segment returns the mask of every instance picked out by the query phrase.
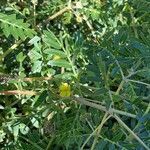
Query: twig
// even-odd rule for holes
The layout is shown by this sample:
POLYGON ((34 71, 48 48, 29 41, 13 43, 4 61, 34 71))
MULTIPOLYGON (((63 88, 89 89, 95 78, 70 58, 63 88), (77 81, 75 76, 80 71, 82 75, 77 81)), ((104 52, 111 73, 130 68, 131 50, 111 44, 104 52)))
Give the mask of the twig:
POLYGON ((23 136, 18 136, 23 139, 27 142, 32 145, 38 150, 45 150, 39 146, 36 142, 34 142, 31 140, 23 136))
MULTIPOLYGON (((88 20, 87 16, 83 15, 83 18, 85 21, 90 30, 93 31, 93 27, 88 20)), ((93 34, 93 33, 92 32, 92 34, 93 34)))
POLYGON ((114 117, 122 127, 123 127, 136 139, 146 150, 150 150, 150 148, 137 136, 125 123, 116 115, 114 115, 114 117))
MULTIPOLYGON (((75 9, 79 9, 80 8, 81 10, 82 6, 77 6, 75 5, 71 6, 71 4, 62 9, 57 12, 51 16, 48 17, 44 23, 46 24, 50 21, 58 17, 59 16, 60 16, 66 12, 71 11, 73 11, 75 9)), ((93 31, 93 27, 92 26, 85 15, 83 15, 83 18, 85 21, 90 30, 93 31)))
MULTIPOLYGON (((85 146, 92 136, 94 136, 94 135, 101 126, 101 123, 89 136, 83 144, 81 148, 79 149, 82 150, 83 150, 84 146, 85 146)), ((105 123, 110 117, 112 116, 108 116, 105 120, 105 123)))
POLYGON ((66 50, 62 43, 57 39, 56 39, 59 44, 59 46, 60 44, 62 48, 66 55, 68 60, 71 65, 73 73, 74 73, 75 77, 77 77, 77 73, 78 74, 76 70, 76 68, 73 61, 72 60, 70 56, 71 56, 70 52, 66 50))
POLYGON ((133 80, 129 79, 126 79, 127 83, 128 81, 131 82, 132 82, 145 85, 150 87, 150 84, 140 81, 133 80))
POLYGON ((116 63, 119 68, 123 81, 125 77, 122 69, 118 61, 115 57, 115 56, 111 54, 115 60, 116 63))
POLYGON ((118 110, 112 108, 108 109, 104 106, 103 106, 95 103, 89 102, 93 100, 88 101, 88 99, 77 97, 75 97, 72 99, 82 104, 95 108, 100 110, 103 111, 107 112, 112 115, 114 113, 121 115, 124 115, 132 118, 136 118, 136 115, 126 112, 118 110))
POLYGON ((11 83, 13 81, 18 82, 22 81, 31 82, 36 81, 40 81, 47 80, 45 81, 53 79, 52 77, 28 77, 22 78, 16 77, 12 78, 14 77, 8 77, 8 81, 9 79, 8 83, 11 83))
POLYGON ((38 93, 34 91, 24 90, 11 90, 7 91, 0 91, 0 95, 19 95, 17 94, 26 95, 37 95, 38 93))
POLYGON ((111 116, 109 114, 109 117, 107 112, 106 112, 97 130, 97 132, 92 145, 91 150, 94 150, 96 144, 100 133, 102 128, 105 123, 111 116))
POLYGON ((130 13, 132 20, 132 24, 134 33, 136 38, 138 38, 138 33, 136 28, 136 24, 134 16, 134 13, 132 12, 132 8, 130 8, 130 13))
POLYGON ((37 1, 32 1, 33 7, 33 15, 34 19, 33 20, 33 27, 36 27, 36 11, 37 1))
POLYGON ((51 80, 53 78, 51 77, 26 77, 28 78, 24 78, 21 80, 31 82, 35 80, 41 81, 46 80, 51 80))
POLYGON ((118 87, 117 92, 116 90, 115 95, 119 95, 120 90, 122 89, 125 82, 123 79, 118 87))
POLYGON ((4 53, 1 57, 0 55, 0 61, 2 61, 2 59, 8 55, 10 53, 21 44, 22 40, 19 40, 18 42, 14 44, 6 51, 4 53))
POLYGON ((123 146, 118 144, 119 143, 115 143, 115 142, 110 140, 110 139, 107 138, 102 136, 103 135, 99 135, 99 137, 105 141, 108 141, 109 143, 113 143, 112 144, 117 146, 123 150, 129 150, 123 146))
MULTIPOLYGON (((19 94, 24 95, 35 95, 40 94, 34 91, 24 90, 9 90, 7 91, 0 91, 0 95, 21 95, 19 94)), ((29 78, 24 78, 21 80, 31 82, 35 80, 39 80, 37 81, 44 80, 50 80, 53 78, 51 77, 33 77, 29 78)), ((21 79, 18 79, 19 82, 21 79)), ((17 79, 13 79, 11 80, 15 80, 17 79)))
MULTIPOLYGON (((149 102, 148 106, 143 115, 144 116, 149 113, 150 109, 150 104, 149 102)), ((135 131, 137 129, 140 124, 140 123, 139 121, 135 127, 134 127, 133 131, 135 131)), ((127 140, 131 139, 132 134, 131 136, 131 134, 126 138, 127 140)))
POLYGON ((50 21, 54 19, 68 11, 72 10, 73 9, 69 6, 66 7, 60 10, 56 13, 51 16, 50 16, 46 19, 45 24, 46 24, 50 21))

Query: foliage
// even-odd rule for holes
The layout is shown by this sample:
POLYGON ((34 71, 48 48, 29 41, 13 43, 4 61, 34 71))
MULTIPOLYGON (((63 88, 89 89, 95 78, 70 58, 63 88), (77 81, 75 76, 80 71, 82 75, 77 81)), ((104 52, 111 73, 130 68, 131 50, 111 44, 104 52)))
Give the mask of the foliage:
POLYGON ((26 37, 32 37, 35 33, 32 29, 28 28, 30 25, 26 23, 23 23, 23 19, 16 19, 16 14, 8 15, 1 13, 0 12, 0 17, 1 27, 5 36, 8 37, 10 34, 14 36, 15 39, 21 38, 23 41, 25 38, 26 37))
POLYGON ((145 149, 149 150, 150 144, 149 140, 150 134, 150 73, 150 21, 149 17, 150 13, 150 4, 149 0, 88 0, 73 1, 59 0, 10 0, 0 2, 0 92, 1 96, 0 103, 0 148, 3 150, 23 150, 30 149, 34 150, 65 149, 84 149, 101 150, 105 149, 114 150, 132 150, 145 149))

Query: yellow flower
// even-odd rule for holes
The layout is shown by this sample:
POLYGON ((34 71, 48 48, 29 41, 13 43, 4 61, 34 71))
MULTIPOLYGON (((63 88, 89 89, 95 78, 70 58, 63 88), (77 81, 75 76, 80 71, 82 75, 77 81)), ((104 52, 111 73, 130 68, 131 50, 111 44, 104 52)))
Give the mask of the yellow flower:
POLYGON ((59 87, 59 91, 60 97, 69 97, 71 94, 71 89, 69 84, 67 83, 61 83, 61 85, 59 87))
POLYGON ((62 58, 58 55, 54 55, 53 58, 53 60, 58 60, 62 58))

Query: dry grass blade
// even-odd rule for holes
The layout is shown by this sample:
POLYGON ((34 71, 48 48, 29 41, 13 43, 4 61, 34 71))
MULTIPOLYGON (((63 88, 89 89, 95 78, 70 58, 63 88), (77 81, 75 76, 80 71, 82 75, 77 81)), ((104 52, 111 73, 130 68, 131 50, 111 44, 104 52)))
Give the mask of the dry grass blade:
POLYGON ((33 91, 26 90, 20 91, 22 90, 11 90, 7 91, 0 91, 0 95, 20 95, 18 94, 25 95, 37 95, 37 92, 33 91))

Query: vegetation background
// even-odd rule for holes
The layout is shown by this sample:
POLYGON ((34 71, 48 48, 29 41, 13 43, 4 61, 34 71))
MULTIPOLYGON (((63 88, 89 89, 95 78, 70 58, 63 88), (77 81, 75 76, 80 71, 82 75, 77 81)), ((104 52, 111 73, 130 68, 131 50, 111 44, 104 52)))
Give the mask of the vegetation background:
POLYGON ((5 150, 24 150, 28 149, 33 150, 57 150, 61 149, 72 150, 80 150, 84 149, 99 150, 149 150, 150 144, 150 0, 44 0, 1 0, 0 5, 0 104, 0 149, 5 150))

